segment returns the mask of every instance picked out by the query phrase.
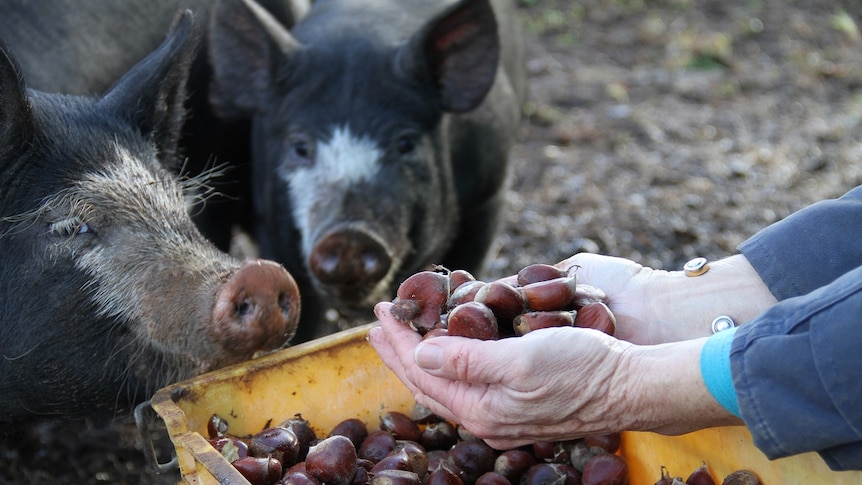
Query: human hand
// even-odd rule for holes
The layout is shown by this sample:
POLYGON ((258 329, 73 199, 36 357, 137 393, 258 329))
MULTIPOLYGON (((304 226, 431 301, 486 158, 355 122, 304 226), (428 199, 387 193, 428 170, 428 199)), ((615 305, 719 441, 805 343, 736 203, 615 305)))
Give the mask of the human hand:
POLYGON ((374 308, 381 325, 369 331, 369 340, 384 362, 410 390, 419 404, 427 407, 444 418, 460 424, 495 448, 506 449, 539 441, 557 441, 623 430, 651 430, 668 433, 681 433, 732 418, 711 397, 703 384, 697 363, 702 340, 676 344, 675 350, 662 347, 639 347, 594 330, 570 327, 538 330, 519 337, 488 341, 456 337, 436 337, 423 341, 420 335, 389 315, 390 303, 380 303, 374 308), (678 392, 679 386, 687 389, 685 393, 678 392))
POLYGON ((689 277, 682 271, 667 271, 648 268, 628 259, 581 252, 555 265, 577 275, 578 283, 586 283, 601 289, 608 295, 608 304, 617 319, 615 337, 637 344, 655 344, 685 340, 711 335, 711 320, 720 315, 728 315, 740 324, 750 320, 777 302, 754 270, 741 254, 710 263, 710 270, 701 276, 689 277))

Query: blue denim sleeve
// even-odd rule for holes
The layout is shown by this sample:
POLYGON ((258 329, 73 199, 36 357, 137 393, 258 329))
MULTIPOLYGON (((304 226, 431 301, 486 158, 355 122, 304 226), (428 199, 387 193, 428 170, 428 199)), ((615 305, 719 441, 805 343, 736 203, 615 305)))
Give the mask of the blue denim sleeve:
POLYGON ((837 470, 862 470, 862 388, 860 384, 862 357, 862 266, 858 266, 830 283, 807 294, 782 301, 760 316, 739 328, 732 342, 730 358, 734 386, 741 415, 751 432, 756 446, 772 459, 810 451, 818 452, 830 468, 837 470))
POLYGON ((780 300, 804 294, 831 282, 850 269, 862 265, 862 208, 862 185, 836 199, 826 200, 813 204, 762 230, 741 244, 738 248, 757 271, 774 296, 780 300))

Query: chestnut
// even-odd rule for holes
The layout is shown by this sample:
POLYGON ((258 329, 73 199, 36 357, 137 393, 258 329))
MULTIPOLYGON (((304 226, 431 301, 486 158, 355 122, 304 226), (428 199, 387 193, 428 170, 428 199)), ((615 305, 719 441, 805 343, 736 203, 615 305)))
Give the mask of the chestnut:
POLYGON ((422 271, 411 276, 404 280, 399 286, 393 305, 390 310, 392 316, 401 321, 407 323, 413 328, 423 334, 427 331, 440 325, 440 315, 445 311, 450 292, 449 287, 449 276, 440 272, 430 271, 422 271))
POLYGON ((278 425, 291 431, 296 435, 299 443, 299 452, 297 460, 301 461, 305 459, 309 448, 312 443, 317 440, 317 435, 310 425, 308 421, 302 418, 301 414, 296 414, 293 418, 289 418, 278 425))
POLYGON ((331 430, 328 436, 338 435, 347 436, 358 450, 363 441, 368 437, 369 433, 367 426, 364 422, 356 418, 348 418, 335 425, 331 430))
POLYGON ((333 435, 317 443, 310 448, 305 461, 307 473, 320 482, 329 485, 350 485, 357 468, 357 452, 352 442, 348 437, 341 435, 333 435))
POLYGON ((287 471, 284 475, 275 485, 321 485, 320 482, 303 471, 287 471))
POLYGON ((448 459, 465 473, 465 483, 473 483, 481 474, 493 470, 497 456, 497 452, 483 441, 479 440, 462 441, 453 446, 448 452, 448 459))
POLYGON ((427 450, 447 450, 453 446, 458 440, 457 428, 447 421, 439 421, 441 422, 427 424, 422 431, 419 442, 427 450))
POLYGON ((518 286, 525 286, 534 283, 568 276, 566 271, 555 266, 539 263, 526 266, 517 272, 517 282, 518 286))
POLYGON ((228 435, 215 438, 209 440, 210 444, 218 451, 219 451, 228 462, 232 462, 240 458, 243 458, 249 455, 248 446, 245 442, 236 437, 228 435))
POLYGON ((704 461, 701 466, 694 470, 688 477, 685 481, 686 485, 716 485, 716 483, 709 471, 709 469, 704 461))
POLYGON ((505 450, 496 458, 494 466, 494 471, 507 479, 511 484, 518 484, 525 471, 537 463, 536 457, 532 454, 524 450, 518 449, 505 450))
POLYGON ((389 411, 380 415, 380 429, 391 433, 396 440, 408 440, 418 442, 421 437, 421 431, 417 423, 410 417, 402 413, 395 411, 389 411))
POLYGON ((607 303, 608 297, 604 291, 591 285, 585 284, 577 284, 576 287, 574 296, 571 304, 576 310, 590 303, 597 302, 602 302, 607 303))
POLYGON ((520 314, 513 319, 513 329, 516 336, 522 336, 532 331, 545 328, 570 326, 574 326, 575 316, 574 311, 561 310, 556 311, 532 311, 520 314))
POLYGON ((280 461, 274 458, 268 457, 260 457, 249 456, 236 460, 232 464, 235 469, 253 485, 271 485, 281 478, 282 472, 282 466, 280 461))
POLYGON ((288 468, 297 462, 300 447, 299 442, 296 436, 293 432, 286 428, 276 426, 264 429, 251 437, 248 444, 250 454, 257 457, 265 457, 270 456, 280 461, 284 468, 288 468))
POLYGON ((597 329, 609 335, 615 335, 616 320, 615 317, 607 305, 602 302, 594 302, 586 305, 577 310, 574 322, 574 326, 579 327, 597 329))
POLYGON ((424 479, 427 474, 429 467, 429 459, 426 450, 418 443, 414 441, 404 440, 397 440, 394 448, 392 454, 404 454, 410 467, 409 469, 415 472, 419 475, 420 479, 424 479))
POLYGON ((478 280, 463 284, 454 290, 447 303, 447 309, 451 310, 453 308, 459 305, 475 300, 476 295, 483 287, 488 285, 488 283, 478 280))
POLYGON ((591 458, 587 463, 582 472, 582 485, 626 485, 628 482, 628 465, 624 458, 614 454, 606 453, 602 453, 591 458))
POLYGON ((596 435, 590 435, 583 438, 585 444, 589 447, 598 447, 609 453, 615 453, 619 448, 621 444, 621 432, 614 432, 612 433, 608 433, 596 435))
POLYGON ((479 476, 475 481, 475 485, 512 485, 506 478, 499 474, 493 471, 489 471, 479 476))
POLYGON ((518 288, 524 300, 527 309, 537 311, 549 311, 567 309, 573 299, 576 292, 576 278, 572 277, 562 277, 549 280, 532 283, 518 288))
POLYGON ((476 281, 476 277, 468 271, 463 269, 460 269, 449 272, 449 282, 450 292, 454 292, 458 288, 464 284, 470 282, 476 281))
POLYGON ((415 471, 413 468, 406 451, 402 450, 394 451, 383 458, 373 465, 369 473, 373 475, 383 470, 398 470, 415 471))
POLYGON ((459 336, 484 340, 494 340, 498 338, 499 332, 497 321, 493 313, 488 307, 481 303, 473 301, 457 306, 450 311, 448 315, 448 335, 453 336, 459 336))
POLYGON ((476 292, 474 301, 485 304, 494 314, 498 324, 502 328, 506 330, 510 333, 509 328, 511 329, 512 321, 516 316, 525 311, 525 306, 523 298, 518 290, 511 286, 500 281, 495 281, 485 285, 476 292))
POLYGON ((382 470, 375 474, 371 474, 370 485, 421 485, 421 481, 416 473, 410 471, 400 470, 382 470))
POLYGON ((359 448, 358 453, 359 458, 366 459, 376 463, 392 452, 396 445, 396 441, 394 437, 390 432, 381 430, 376 430, 370 432, 359 448))
POLYGON ((754 473, 748 470, 738 470, 731 473, 724 478, 722 485, 761 485, 761 480, 754 473))

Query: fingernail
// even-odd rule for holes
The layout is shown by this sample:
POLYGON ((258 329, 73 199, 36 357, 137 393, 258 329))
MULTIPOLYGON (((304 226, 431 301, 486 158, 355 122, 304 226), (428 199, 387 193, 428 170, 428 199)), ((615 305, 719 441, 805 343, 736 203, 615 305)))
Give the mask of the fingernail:
POLYGON ((419 366, 427 370, 433 370, 440 369, 443 364, 443 359, 442 350, 439 346, 423 342, 417 346, 414 352, 414 360, 419 366))
POLYGON ((386 302, 379 302, 374 306, 373 310, 375 314, 378 318, 379 319, 381 315, 384 311, 385 305, 386 302))

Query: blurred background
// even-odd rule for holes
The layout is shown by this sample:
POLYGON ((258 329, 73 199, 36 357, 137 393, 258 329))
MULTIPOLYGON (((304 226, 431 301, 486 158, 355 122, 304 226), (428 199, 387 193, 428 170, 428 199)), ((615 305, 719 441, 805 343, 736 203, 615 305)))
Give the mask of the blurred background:
MULTIPOLYGON (((554 263, 582 250, 625 257, 656 268, 677 269, 695 255, 716 259, 732 254, 738 244, 763 227, 819 199, 837 197, 862 182, 862 33, 862 3, 846 1, 684 0, 518 0, 527 40, 530 95, 521 137, 515 151, 506 222, 483 280, 508 275, 533 262, 554 263)), ((0 483, 177 484, 179 474, 156 475, 146 467, 133 423, 121 420, 111 425, 84 422, 69 424, 48 423, 0 442, 0 483)), ((163 462, 168 460, 172 444, 164 436, 156 441, 163 462)))

